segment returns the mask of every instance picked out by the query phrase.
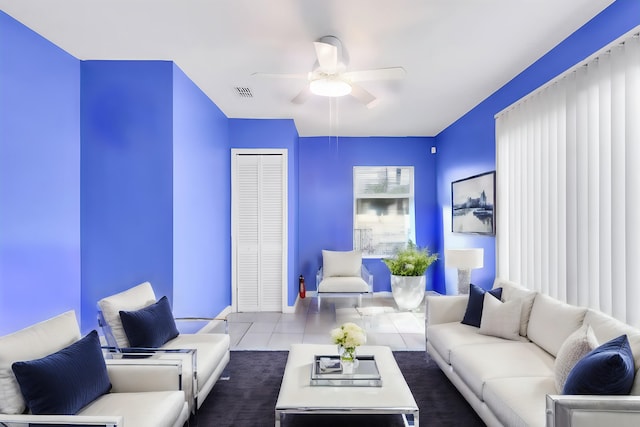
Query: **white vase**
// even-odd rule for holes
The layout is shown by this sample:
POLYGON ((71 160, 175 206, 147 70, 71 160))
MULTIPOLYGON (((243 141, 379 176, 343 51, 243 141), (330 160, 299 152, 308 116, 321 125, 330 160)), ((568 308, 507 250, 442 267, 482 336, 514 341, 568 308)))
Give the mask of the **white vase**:
POLYGON ((426 278, 424 275, 420 276, 401 276, 391 275, 391 282, 392 294, 396 303, 401 310, 414 310, 420 305, 424 297, 426 288, 426 278))
POLYGON ((338 344, 338 354, 340 358, 340 361, 343 374, 353 374, 355 371, 359 363, 355 355, 355 349, 352 355, 347 352, 345 348, 338 344))
POLYGON ((353 360, 345 360, 341 359, 341 363, 342 373, 345 374, 353 374, 355 371, 357 359, 353 360))

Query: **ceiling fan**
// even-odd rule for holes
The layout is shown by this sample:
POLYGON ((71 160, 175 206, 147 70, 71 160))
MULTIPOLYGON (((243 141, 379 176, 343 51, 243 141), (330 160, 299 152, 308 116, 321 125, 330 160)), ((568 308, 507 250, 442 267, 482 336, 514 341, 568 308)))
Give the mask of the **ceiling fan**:
POLYGON ((312 71, 308 73, 288 74, 255 73, 251 75, 263 77, 304 79, 308 80, 308 85, 290 101, 296 104, 301 104, 307 101, 311 95, 334 97, 344 96, 349 94, 371 109, 378 103, 376 97, 360 86, 358 82, 377 80, 402 79, 406 73, 403 67, 380 68, 356 71, 347 71, 345 55, 343 53, 342 44, 336 36, 324 36, 314 43, 317 60, 312 71))

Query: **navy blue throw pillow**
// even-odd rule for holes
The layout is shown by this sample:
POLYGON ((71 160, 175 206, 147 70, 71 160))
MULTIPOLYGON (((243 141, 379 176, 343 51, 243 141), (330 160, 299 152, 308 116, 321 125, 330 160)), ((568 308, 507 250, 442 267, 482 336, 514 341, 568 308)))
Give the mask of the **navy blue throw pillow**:
POLYGON ((593 350, 576 363, 569 374, 563 390, 563 394, 570 395, 625 395, 629 394, 633 385, 635 373, 635 363, 627 335, 622 335, 605 343, 593 350))
POLYGON ((111 386, 102 352, 98 333, 94 330, 80 340, 57 352, 39 359, 28 361, 19 361, 12 364, 12 368, 27 405, 33 414, 62 415, 73 415, 85 406, 110 390, 111 386))
POLYGON ((132 347, 138 347, 157 348, 179 335, 167 297, 163 296, 158 302, 136 311, 119 311, 123 328, 132 347))
POLYGON ((470 283, 470 292, 467 307, 463 319, 461 323, 476 327, 480 327, 481 322, 484 298, 484 294, 488 292, 500 301, 501 299, 502 288, 498 288, 487 291, 480 287, 470 283))

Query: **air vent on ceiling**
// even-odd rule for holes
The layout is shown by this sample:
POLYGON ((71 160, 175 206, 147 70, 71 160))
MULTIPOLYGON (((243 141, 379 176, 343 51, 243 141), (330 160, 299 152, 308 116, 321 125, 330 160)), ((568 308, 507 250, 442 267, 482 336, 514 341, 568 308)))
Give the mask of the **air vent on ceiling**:
POLYGON ((253 95, 250 88, 246 87, 235 87, 235 90, 238 96, 242 98, 253 98, 253 95))

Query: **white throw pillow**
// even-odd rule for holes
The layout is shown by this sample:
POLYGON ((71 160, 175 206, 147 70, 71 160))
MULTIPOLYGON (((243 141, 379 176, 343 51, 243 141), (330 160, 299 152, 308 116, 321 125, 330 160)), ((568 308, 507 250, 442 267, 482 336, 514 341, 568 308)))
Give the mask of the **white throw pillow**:
POLYGON ((506 302, 502 302, 488 293, 485 292, 481 322, 479 330, 481 334, 494 336, 511 340, 520 340, 520 323, 522 303, 519 299, 506 302))
POLYGON ((556 387, 559 394, 562 394, 566 380, 570 372, 577 362, 583 358, 588 353, 594 349, 599 345, 593 330, 590 325, 584 325, 569 336, 562 345, 559 350, 554 365, 554 372, 556 387))
POLYGON ((149 282, 148 281, 120 293, 101 299, 98 304, 105 320, 110 328, 119 348, 125 348, 130 346, 120 318, 119 311, 135 311, 155 303, 156 299, 154 292, 149 282))
POLYGON ((8 335, 0 337, 0 413, 7 414, 21 414, 25 409, 26 405, 11 366, 14 362, 38 359, 58 351, 77 341, 81 336, 77 320, 74 311, 69 311, 60 315, 38 323, 8 335))
POLYGON ((522 301, 522 305, 519 334, 526 337, 529 320, 535 297, 538 292, 522 287, 514 282, 506 281, 502 279, 496 278, 494 282, 494 288, 499 287, 503 287, 502 296, 502 300, 506 302, 512 300, 519 299, 522 301))
POLYGON ((555 357, 556 357, 559 349, 569 335, 582 326, 586 312, 586 308, 570 305, 543 294, 538 293, 535 298, 529 321, 527 332, 527 337, 537 345, 555 357))
POLYGON ((362 255, 361 251, 336 251, 322 250, 323 260, 323 277, 348 277, 361 276, 362 255))

